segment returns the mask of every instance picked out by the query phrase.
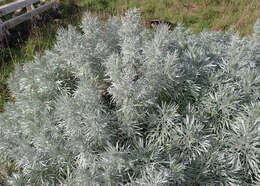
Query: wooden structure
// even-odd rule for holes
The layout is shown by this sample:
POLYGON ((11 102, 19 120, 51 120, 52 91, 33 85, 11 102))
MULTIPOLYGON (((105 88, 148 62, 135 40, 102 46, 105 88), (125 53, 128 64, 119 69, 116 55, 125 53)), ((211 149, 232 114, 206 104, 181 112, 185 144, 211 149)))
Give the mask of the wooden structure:
POLYGON ((7 5, 0 6, 0 41, 1 41, 9 34, 8 29, 12 28, 25 21, 33 18, 39 16, 38 14, 39 14, 49 9, 49 8, 57 6, 57 1, 59 0, 52 0, 49 2, 45 2, 45 0, 19 0, 14 2, 6 4, 7 5), (12 18, 4 22, 1 19, 1 17, 14 12, 19 13, 24 8, 26 8, 27 12, 21 15, 15 16, 12 18), (40 6, 36 8, 34 6, 35 3, 40 3, 40 6))

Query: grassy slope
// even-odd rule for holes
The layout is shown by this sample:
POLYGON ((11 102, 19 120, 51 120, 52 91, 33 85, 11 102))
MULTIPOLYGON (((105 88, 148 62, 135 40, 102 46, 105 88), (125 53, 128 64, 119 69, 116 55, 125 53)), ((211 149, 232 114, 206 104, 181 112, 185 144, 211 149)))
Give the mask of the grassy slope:
MULTIPOLYGON (((33 56, 37 53, 42 54, 46 49, 50 49, 55 41, 55 36, 57 29, 61 26, 66 27, 68 24, 77 25, 80 21, 83 11, 88 10, 94 14, 99 16, 102 21, 113 15, 122 15, 127 9, 135 7, 140 8, 144 20, 155 18, 164 19, 174 23, 183 22, 185 26, 190 27, 196 34, 205 28, 225 31, 232 25, 240 32, 241 36, 251 35, 254 24, 257 18, 260 18, 260 0, 79 0, 60 0, 60 2, 59 19, 54 20, 49 17, 52 11, 44 13, 42 17, 49 20, 43 24, 32 25, 28 22, 18 26, 10 31, 16 34, 21 32, 19 39, 11 42, 9 47, 0 49, 0 112, 5 110, 3 106, 5 102, 14 100, 8 91, 6 81, 15 64, 19 63, 22 64, 33 59, 33 56), (75 6, 80 6, 81 8, 75 6)), ((15 168, 11 162, 5 163, 0 159, 0 185, 1 183, 1 172, 12 172, 15 168)), ((2 3, 9 2, 14 0, 7 0, 2 3)))

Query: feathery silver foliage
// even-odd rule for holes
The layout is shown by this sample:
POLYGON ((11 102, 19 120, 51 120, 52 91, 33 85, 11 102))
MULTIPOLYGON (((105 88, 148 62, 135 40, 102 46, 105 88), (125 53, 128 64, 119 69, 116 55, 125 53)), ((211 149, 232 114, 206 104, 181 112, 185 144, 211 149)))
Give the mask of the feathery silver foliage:
POLYGON ((196 36, 180 24, 171 32, 167 25, 159 25, 155 32, 145 29, 141 23, 141 16, 137 8, 127 12, 121 20, 115 17, 103 24, 86 12, 81 27, 83 33, 79 33, 75 28, 60 29, 57 38, 57 42, 52 50, 48 51, 42 56, 36 56, 32 62, 16 67, 8 82, 10 91, 15 98, 15 103, 6 103, 5 112, 0 114, 0 152, 13 159, 21 171, 7 178, 10 185, 153 185, 224 185, 252 185, 260 183, 260 68, 259 19, 255 26, 253 37, 241 39, 238 34, 231 30, 223 34, 212 31, 204 31, 196 36))

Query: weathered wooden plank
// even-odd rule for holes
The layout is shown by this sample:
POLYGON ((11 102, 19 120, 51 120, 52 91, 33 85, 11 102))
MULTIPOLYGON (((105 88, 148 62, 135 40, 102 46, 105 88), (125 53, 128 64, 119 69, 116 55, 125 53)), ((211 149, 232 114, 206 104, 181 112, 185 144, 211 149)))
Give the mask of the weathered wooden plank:
MULTIPOLYGON (((31 10, 35 9, 34 5, 32 4, 26 7, 27 12, 31 11, 31 10)), ((35 15, 35 16, 38 20, 40 17, 39 15, 35 15)))
MULTIPOLYGON (((8 41, 6 40, 8 39, 6 39, 8 35, 10 35, 9 31, 8 30, 4 31, 0 30, 0 46, 3 46, 4 44, 4 40, 8 41)), ((0 18, 0 24, 4 23, 3 22, 0 18)))
MULTIPOLYGON (((4 32, 9 35, 10 35, 10 32, 7 30, 4 32)), ((3 24, 3 22, 0 18, 0 24, 3 24)), ((4 33, 1 32, 0 35, 4 34, 4 33)), ((0 36, 0 37, 1 37, 2 36, 0 36)))
POLYGON ((0 17, 15 11, 15 10, 23 8, 30 5, 34 3, 40 2, 40 0, 21 0, 11 3, 1 6, 0 7, 0 17))
POLYGON ((56 0, 52 0, 50 3, 46 3, 46 4, 32 10, 26 13, 16 17, 4 22, 3 24, 0 24, 0 31, 3 30, 1 31, 7 30, 14 27, 19 24, 27 20, 32 18, 34 16, 38 15, 38 14, 43 12, 47 10, 51 7, 55 5, 56 4, 56 0))

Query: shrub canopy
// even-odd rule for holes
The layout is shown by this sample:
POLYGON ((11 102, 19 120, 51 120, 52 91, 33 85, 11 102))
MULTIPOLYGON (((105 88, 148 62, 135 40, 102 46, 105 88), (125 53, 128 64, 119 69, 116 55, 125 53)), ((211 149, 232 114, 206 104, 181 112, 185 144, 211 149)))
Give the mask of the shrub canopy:
POLYGON ((57 36, 57 42, 53 49, 42 56, 36 56, 33 62, 17 67, 9 80, 9 88, 16 99, 15 103, 6 103, 6 112, 0 114, 0 153, 11 157, 21 169, 20 173, 15 174, 8 178, 9 184, 14 185, 159 185, 252 185, 260 183, 260 64, 259 21, 256 23, 254 36, 242 39, 232 30, 224 34, 212 31, 204 31, 196 36, 179 24, 173 31, 169 31, 167 25, 160 25, 154 32, 144 28, 141 23, 141 16, 136 8, 126 13, 122 20, 116 17, 109 20, 103 26, 87 12, 82 22, 81 33, 72 27, 60 30, 57 36))

